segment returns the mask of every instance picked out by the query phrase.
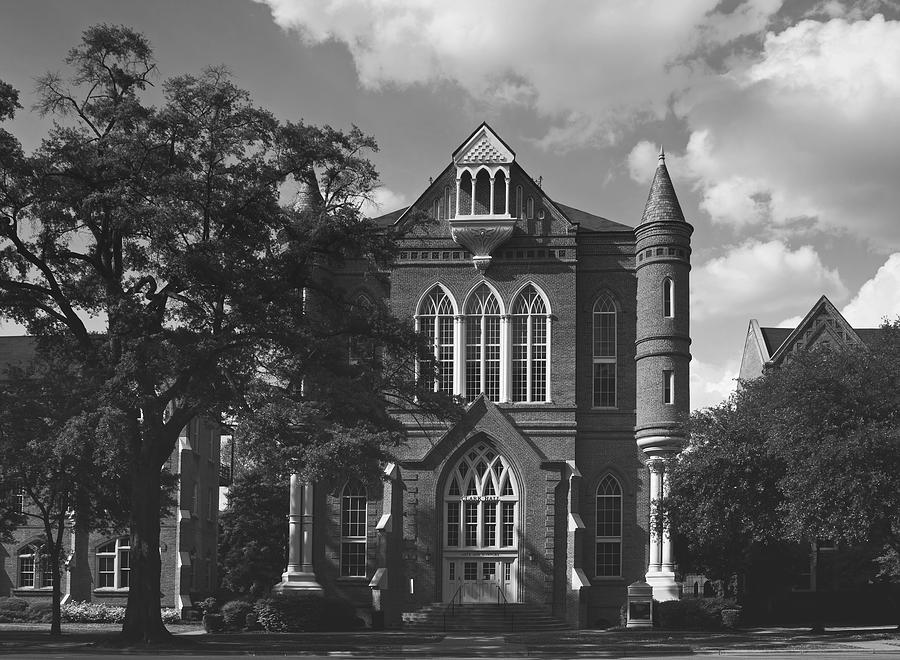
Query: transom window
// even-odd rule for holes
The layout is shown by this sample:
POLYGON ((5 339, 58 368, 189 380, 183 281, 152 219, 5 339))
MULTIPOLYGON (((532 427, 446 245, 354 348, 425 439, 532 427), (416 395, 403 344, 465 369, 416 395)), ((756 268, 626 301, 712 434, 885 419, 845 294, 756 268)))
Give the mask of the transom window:
POLYGON ((500 307, 496 298, 487 286, 482 284, 469 299, 466 310, 466 337, 465 396, 468 401, 473 401, 482 391, 491 401, 499 401, 500 391, 500 307))
POLYGON ((453 394, 454 370, 454 311, 452 303, 449 297, 441 287, 435 286, 422 301, 418 316, 420 332, 424 335, 433 352, 433 358, 437 373, 434 382, 434 390, 453 394))
POLYGON ((533 286, 529 286, 517 296, 513 306, 512 327, 512 401, 520 402, 547 401, 547 333, 548 317, 545 303, 533 286))
POLYGON ((486 442, 482 442, 468 451, 460 460, 451 473, 445 492, 445 546, 449 548, 516 548, 515 526, 518 491, 515 477, 507 461, 486 442))
POLYGON ((607 475, 599 483, 596 496, 596 552, 595 575, 599 577, 616 577, 621 576, 622 521, 622 493, 620 484, 613 476, 607 475))
POLYGON ((603 295, 596 302, 593 309, 593 407, 614 408, 617 404, 616 393, 617 387, 617 314, 614 302, 608 295, 603 295))
POLYGON ((358 482, 348 482, 343 489, 341 500, 341 576, 348 577, 366 577, 367 496, 364 486, 358 482))
POLYGON ((125 589, 129 587, 130 581, 130 539, 123 536, 101 545, 96 551, 97 563, 97 588, 104 588, 125 589))

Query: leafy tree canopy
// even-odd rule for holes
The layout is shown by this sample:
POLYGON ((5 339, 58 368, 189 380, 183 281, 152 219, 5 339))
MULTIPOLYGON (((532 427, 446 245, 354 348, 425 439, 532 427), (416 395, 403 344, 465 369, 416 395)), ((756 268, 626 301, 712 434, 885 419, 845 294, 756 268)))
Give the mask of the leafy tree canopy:
POLYGON ((890 573, 900 547, 900 348, 900 321, 883 326, 879 346, 838 350, 823 349, 794 353, 788 362, 741 386, 726 403, 693 414, 691 444, 672 465, 669 497, 663 503, 675 532, 682 538, 698 567, 718 576, 741 572, 762 548, 775 548, 780 542, 825 539, 847 545, 871 542, 886 547, 881 564, 890 573))
MULTIPOLYGON (((347 132, 278 119, 253 103, 222 66, 163 82, 165 102, 158 108, 144 102, 141 95, 157 76, 148 39, 124 26, 99 25, 88 29, 67 58, 68 74, 47 74, 38 80, 39 111, 56 119, 36 153, 24 156, 14 138, 0 143, 0 311, 39 336, 67 336, 72 357, 97 368, 100 379, 96 436, 124 451, 124 478, 130 490, 131 584, 123 633, 127 640, 150 642, 168 638, 159 614, 159 552, 160 468, 174 448, 181 428, 196 415, 238 414, 271 431, 251 437, 268 446, 282 465, 314 477, 348 462, 326 460, 336 453, 372 467, 403 437, 388 408, 414 402, 428 414, 448 410, 450 402, 421 387, 411 371, 421 345, 410 324, 394 320, 386 310, 363 309, 344 293, 354 284, 379 289, 381 267, 393 258, 394 234, 359 216, 359 207, 378 180, 367 156, 377 144, 355 127, 347 132), (300 183, 306 203, 293 208, 278 204, 284 184, 300 183), (354 340, 378 349, 349 365, 348 346, 354 340), (102 332, 90 333, 84 319, 90 314, 103 323, 102 332)), ((0 111, 7 115, 16 107, 15 93, 2 87, 0 111)))

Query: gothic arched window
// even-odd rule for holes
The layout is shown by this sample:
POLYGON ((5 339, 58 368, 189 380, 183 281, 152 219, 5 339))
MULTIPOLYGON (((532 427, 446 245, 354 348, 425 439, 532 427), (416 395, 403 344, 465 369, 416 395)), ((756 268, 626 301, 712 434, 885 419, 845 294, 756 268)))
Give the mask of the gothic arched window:
POLYGON ((548 336, 548 311, 543 299, 530 284, 517 297, 513 304, 512 313, 512 398, 513 402, 543 402, 549 400, 547 383, 549 347, 548 336))
POLYGON ((607 475, 599 483, 596 495, 596 552, 595 573, 596 577, 621 577, 622 551, 622 491, 619 483, 612 475, 607 475))
MULTIPOLYGON (((419 330, 425 337, 433 351, 433 358, 436 374, 434 385, 434 390, 452 394, 454 379, 454 311, 452 302, 446 292, 439 286, 435 286, 422 300, 418 314, 419 330)), ((425 370, 426 365, 421 365, 420 372, 425 370)))
POLYGON ((499 401, 500 383, 500 306, 495 296, 487 286, 483 284, 470 296, 466 309, 465 398, 472 402, 482 391, 492 401, 499 401))
POLYGON ((596 302, 593 309, 593 399, 592 403, 593 407, 614 408, 617 404, 616 394, 617 378, 616 372, 617 364, 617 314, 615 304, 608 295, 603 295, 596 302))
POLYGON ((367 498, 364 486, 358 482, 348 482, 343 489, 341 499, 341 534, 340 575, 344 577, 366 577, 366 571, 367 498))

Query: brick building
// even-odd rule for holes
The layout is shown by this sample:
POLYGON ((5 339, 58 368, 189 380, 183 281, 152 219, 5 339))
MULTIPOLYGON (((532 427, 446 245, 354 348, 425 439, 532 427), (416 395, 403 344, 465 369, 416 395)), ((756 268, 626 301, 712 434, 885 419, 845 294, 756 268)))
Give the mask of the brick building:
MULTIPOLYGON (((165 467, 177 476, 175 488, 176 509, 162 520, 160 538, 162 607, 184 608, 214 592, 217 583, 216 566, 218 510, 220 475, 220 426, 198 417, 183 429, 177 445, 165 467)), ((116 533, 75 533, 70 527, 65 534, 66 561, 62 577, 62 600, 97 601, 124 606, 128 595, 129 573, 129 538, 127 530, 116 533)), ((40 519, 28 516, 26 523, 15 531, 13 543, 0 545, 0 595, 47 600, 51 599, 51 580, 42 551, 44 531, 40 519)), ((0 365, 21 364, 33 358, 34 345, 31 337, 0 337, 0 365)), ((35 513, 35 507, 21 494, 14 494, 24 511, 35 513)))
POLYGON ((678 597, 669 537, 650 531, 651 502, 665 487, 665 460, 680 449, 689 402, 689 284, 691 227, 684 218, 661 154, 643 215, 635 228, 554 201, 516 161, 514 151, 484 123, 453 152, 451 161, 412 205, 377 219, 384 225, 401 225, 417 210, 429 214, 434 222, 407 232, 387 285, 345 276, 349 295, 368 304, 385 304, 400 318, 410 318, 430 338, 439 372, 434 388, 464 397, 468 404, 464 417, 451 427, 407 419, 409 439, 377 492, 356 483, 310 485, 292 479, 290 562, 277 591, 322 590, 348 597, 397 626, 401 615, 433 602, 517 602, 543 604, 555 615, 581 626, 617 621, 628 583, 647 578, 659 600, 678 597))

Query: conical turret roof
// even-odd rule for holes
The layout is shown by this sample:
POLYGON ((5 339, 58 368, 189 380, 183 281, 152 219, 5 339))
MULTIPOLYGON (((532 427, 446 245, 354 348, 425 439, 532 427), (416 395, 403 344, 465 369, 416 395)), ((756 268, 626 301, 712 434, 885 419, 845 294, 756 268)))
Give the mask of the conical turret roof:
POLYGON ((647 201, 640 224, 662 221, 675 221, 686 222, 665 164, 665 154, 661 148, 659 156, 658 166, 653 179, 647 201))
POLYGON ((298 188, 292 206, 295 211, 302 212, 312 209, 321 207, 323 203, 323 199, 317 183, 312 169, 297 178, 298 188))

